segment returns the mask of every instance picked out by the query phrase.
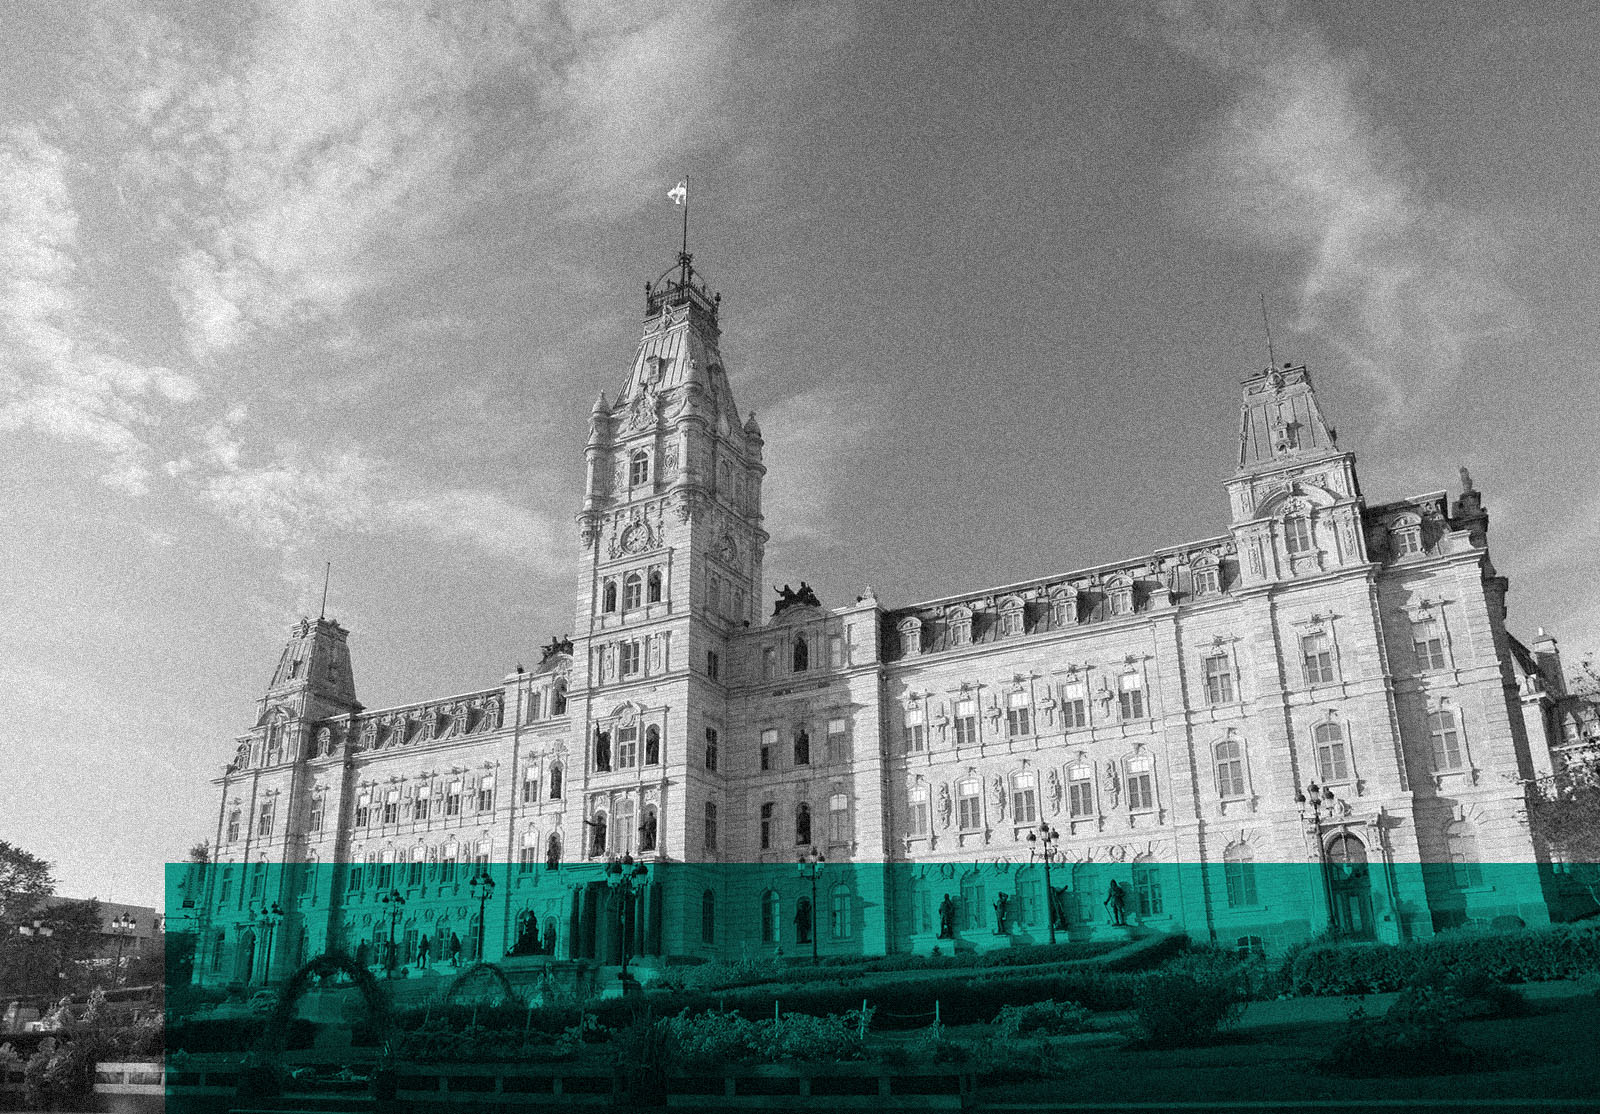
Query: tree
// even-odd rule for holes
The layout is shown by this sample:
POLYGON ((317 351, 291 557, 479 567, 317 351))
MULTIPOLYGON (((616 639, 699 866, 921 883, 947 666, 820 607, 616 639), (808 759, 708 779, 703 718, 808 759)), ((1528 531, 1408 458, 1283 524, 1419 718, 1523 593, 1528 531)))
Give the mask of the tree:
POLYGON ((28 916, 41 901, 54 893, 55 883, 50 871, 50 864, 20 847, 0 839, 0 925, 16 923, 28 916))
POLYGON ((1587 891, 1596 904, 1600 906, 1600 763, 1572 766, 1559 774, 1530 784, 1529 819, 1534 830, 1565 865, 1567 874, 1587 891))

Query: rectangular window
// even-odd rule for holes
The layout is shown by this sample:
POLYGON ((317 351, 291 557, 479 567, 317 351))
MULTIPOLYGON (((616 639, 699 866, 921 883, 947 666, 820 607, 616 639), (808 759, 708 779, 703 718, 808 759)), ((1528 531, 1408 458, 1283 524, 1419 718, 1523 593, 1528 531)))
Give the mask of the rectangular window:
POLYGON ((415 795, 413 814, 414 820, 423 821, 429 819, 431 800, 431 786, 423 785, 418 788, 415 795))
POLYGON ((1068 782, 1069 813, 1071 817, 1085 817, 1093 815, 1095 811, 1092 770, 1088 765, 1072 766, 1068 771, 1068 782))
POLYGON ((359 827, 366 827, 371 823, 372 807, 371 794, 361 794, 358 798, 355 816, 355 824, 359 827))
POLYGON ((810 749, 809 734, 805 726, 801 725, 795 729, 793 737, 793 759, 796 766, 810 765, 810 749))
POLYGON ((1313 536, 1309 517, 1297 516, 1285 520, 1285 545, 1290 556, 1309 552, 1313 549, 1313 536))
POLYGON ((1422 552, 1423 548, 1420 526, 1408 526, 1398 529, 1395 533, 1395 555, 1399 557, 1422 552))
POLYGON ((708 649, 706 659, 706 671, 708 678, 714 681, 719 679, 720 673, 720 660, 717 651, 708 649))
POLYGON ((776 729, 764 729, 761 734, 759 757, 759 768, 764 771, 772 769, 773 756, 776 752, 778 741, 778 733, 776 729))
POLYGON ((762 679, 769 680, 774 679, 776 655, 775 647, 765 647, 762 651, 762 679))
POLYGON ((453 883, 459 851, 457 846, 453 844, 447 847, 440 865, 441 882, 447 884, 453 883))
POLYGON ((266 864, 258 862, 254 866, 251 877, 250 892, 251 901, 262 899, 264 891, 266 876, 266 864))
POLYGON ((1332 661, 1332 649, 1329 637, 1325 632, 1316 632, 1302 636, 1301 640, 1302 658, 1306 684, 1311 685, 1330 683, 1334 682, 1334 671, 1332 661))
POLYGON ((445 811, 446 817, 455 817, 461 815, 463 784, 462 780, 456 780, 449 783, 445 811))
POLYGON ((377 877, 377 888, 381 891, 389 890, 392 886, 393 878, 393 869, 389 861, 385 858, 379 863, 377 877))
POLYGON ((769 801, 761 805, 759 813, 760 819, 760 849, 771 849, 772 843, 775 805, 769 801))
POLYGON ((706 802, 704 809, 704 825, 705 847, 709 849, 715 849, 718 844, 717 809, 714 802, 706 802))
POLYGON ((980 828, 982 823, 981 812, 981 783, 976 779, 965 779, 958 783, 958 825, 963 830, 974 830, 980 828))
POLYGON ((1087 687, 1084 682, 1076 682, 1062 685, 1062 712, 1064 726, 1068 729, 1079 729, 1087 727, 1089 721, 1087 687))
POLYGON ((913 789, 910 800, 911 835, 924 838, 930 831, 931 811, 929 790, 925 788, 913 789))
POLYGON ((398 790, 390 790, 385 797, 383 808, 383 824, 390 825, 398 823, 400 807, 400 794, 398 790))
POLYGON ((829 814, 829 842, 833 844, 843 844, 848 842, 850 837, 849 824, 848 797, 844 794, 835 794, 830 797, 829 814))
POLYGON ((1155 809, 1153 759, 1140 756, 1128 759, 1125 765, 1127 776, 1127 790, 1128 806, 1130 811, 1149 811, 1155 809))
POLYGON ((1227 654, 1217 654, 1206 657, 1204 664, 1205 684, 1208 702, 1212 704, 1225 704, 1234 702, 1234 689, 1231 662, 1227 654))
POLYGON ((536 845, 525 841, 519 850, 518 870, 520 874, 528 874, 533 872, 538 860, 538 850, 536 845))
POLYGON ((1143 719, 1146 715, 1142 675, 1136 672, 1123 673, 1119 678, 1119 704, 1121 719, 1126 720, 1143 719))
POLYGON ((828 639, 828 653, 830 666, 836 668, 841 667, 845 664, 844 641, 841 635, 831 635, 828 639))
POLYGON ((1450 771, 1464 769, 1464 763, 1459 730, 1454 711, 1446 710, 1429 714, 1430 737, 1435 771, 1450 771))
POLYGON ((1437 620, 1429 619, 1413 623, 1412 634, 1418 669, 1424 671, 1441 670, 1446 668, 1443 638, 1437 620))
POLYGON ((257 825, 257 836, 264 838, 272 836, 273 827, 273 804, 269 802, 261 805, 257 825))
POLYGON ((843 763, 849 761, 850 757, 849 737, 846 720, 842 718, 833 718, 828 721, 828 730, 826 746, 827 752, 828 763, 843 763))
POLYGON ((638 674, 641 669, 641 648, 638 640, 620 643, 620 673, 624 676, 630 676, 638 674))
POLYGON ((715 728, 707 727, 705 731, 705 768, 709 771, 716 771, 718 767, 718 733, 715 728))
POLYGON ((977 701, 973 699, 956 700, 954 722, 956 743, 958 746, 974 744, 978 739, 977 701))
POLYGON ((903 738, 906 750, 911 753, 920 753, 926 750, 926 737, 925 714, 921 707, 912 707, 905 712, 903 738))
POLYGON ((530 773, 525 778, 523 783, 521 799, 523 804, 533 804, 538 802, 539 784, 536 776, 530 773))
POLYGON ((486 775, 480 781, 477 794, 477 812, 488 812, 493 810, 495 781, 493 775, 486 775))
POLYGON ((361 863, 351 863, 349 869, 347 891, 353 893, 361 891, 363 884, 363 872, 361 863))
POLYGON ((309 829, 314 832, 323 830, 325 807, 325 798, 319 793, 313 800, 309 818, 309 829))
POLYGON ((620 769, 633 768, 637 762, 637 750, 638 730, 636 725, 629 724, 618 727, 616 734, 616 745, 615 768, 620 769))
POLYGON ((1035 775, 1031 773, 1017 774, 1012 781, 1012 820, 1014 824, 1031 824, 1037 821, 1037 780, 1035 775))
POLYGON ((1012 692, 1007 696, 1007 725, 1008 735, 1012 737, 1025 736, 1032 733, 1032 717, 1031 696, 1026 692, 1012 692))

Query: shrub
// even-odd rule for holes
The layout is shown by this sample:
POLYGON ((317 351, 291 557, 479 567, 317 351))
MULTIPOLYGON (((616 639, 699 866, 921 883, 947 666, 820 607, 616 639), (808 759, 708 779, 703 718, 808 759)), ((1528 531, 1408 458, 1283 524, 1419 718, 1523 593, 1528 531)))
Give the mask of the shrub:
POLYGON ((1396 945, 1376 944, 1338 944, 1310 947, 1294 958, 1293 982, 1298 993, 1318 995, 1355 994, 1399 990, 1433 968, 1446 972, 1475 970, 1498 982, 1520 982, 1572 978, 1600 967, 1600 930, 1593 926, 1493 933, 1459 933, 1396 945))
POLYGON ((662 1023, 668 1038, 682 1060, 697 1067, 746 1062, 833 1062, 865 1059, 864 1032, 872 1014, 855 1011, 841 1015, 814 1016, 790 1012, 777 1019, 753 1021, 735 1012, 715 1011, 693 1015, 686 1010, 662 1023))
POLYGON ((1413 1075, 1454 1072, 1475 1066, 1473 1053, 1458 1042, 1450 1026, 1450 1009, 1441 992, 1427 987, 1414 987, 1408 996, 1396 1002, 1382 1020, 1369 1017, 1361 1006, 1355 1007, 1323 1066, 1332 1073, 1353 1076, 1413 1075))
POLYGON ((1215 1039, 1217 1035, 1237 1022, 1243 1011, 1244 1003, 1237 981, 1231 977, 1205 978, 1182 972, 1156 974, 1149 978, 1135 1007, 1135 1020, 1139 1042, 1147 1047, 1166 1048, 1205 1044, 1215 1039))
POLYGON ((1030 1004, 1003 1006, 996 1016, 993 1025, 994 1035, 998 1038, 1013 1038, 1036 1035, 1053 1036, 1084 1032, 1092 1026, 1092 1013, 1076 1003, 1070 1002, 1043 1001, 1030 1004))

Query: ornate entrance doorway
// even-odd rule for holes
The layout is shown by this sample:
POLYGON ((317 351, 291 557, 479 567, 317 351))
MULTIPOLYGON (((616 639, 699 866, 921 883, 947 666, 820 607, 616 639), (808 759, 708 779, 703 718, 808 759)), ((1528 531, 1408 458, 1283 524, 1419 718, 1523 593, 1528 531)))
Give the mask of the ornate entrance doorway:
POLYGON ((1337 935, 1361 939, 1374 939, 1374 930, 1370 874, 1365 846, 1358 837, 1345 832, 1334 836, 1328 843, 1326 856, 1333 925, 1337 935))

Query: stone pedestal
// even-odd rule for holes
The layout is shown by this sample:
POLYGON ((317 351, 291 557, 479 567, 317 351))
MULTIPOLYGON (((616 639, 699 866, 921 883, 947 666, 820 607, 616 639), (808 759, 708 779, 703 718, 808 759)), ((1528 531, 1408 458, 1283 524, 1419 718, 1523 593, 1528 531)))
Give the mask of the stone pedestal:
POLYGON ((980 954, 1008 948, 1014 944, 1010 933, 1004 934, 992 932, 967 931, 959 934, 964 946, 961 950, 974 952, 980 954))

